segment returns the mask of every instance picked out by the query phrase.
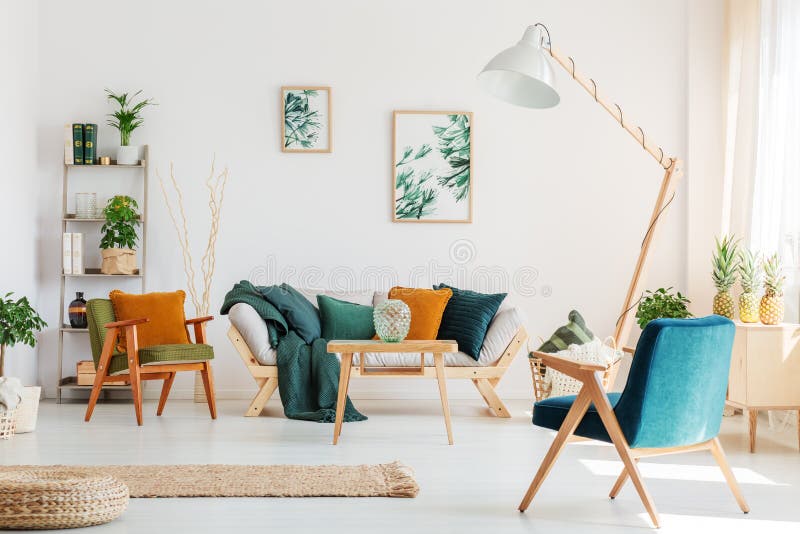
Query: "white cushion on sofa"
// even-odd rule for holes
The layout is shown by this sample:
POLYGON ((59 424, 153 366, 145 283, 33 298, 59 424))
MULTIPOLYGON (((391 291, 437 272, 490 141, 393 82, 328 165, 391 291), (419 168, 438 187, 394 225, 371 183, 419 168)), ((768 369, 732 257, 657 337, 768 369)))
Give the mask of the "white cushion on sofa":
POLYGON ((235 326, 242 336, 245 342, 256 359, 263 365, 275 365, 277 355, 275 350, 271 345, 269 341, 269 333, 265 322, 254 308, 248 304, 242 303, 237 303, 229 310, 229 320, 235 326))

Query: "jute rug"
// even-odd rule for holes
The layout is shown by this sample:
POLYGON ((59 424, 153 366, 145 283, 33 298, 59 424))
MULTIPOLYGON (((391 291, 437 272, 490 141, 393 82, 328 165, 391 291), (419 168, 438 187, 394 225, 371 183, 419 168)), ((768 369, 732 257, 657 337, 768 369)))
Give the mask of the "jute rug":
POLYGON ((344 466, 330 465, 309 466, 303 465, 118 465, 96 466, 0 466, 0 474, 19 471, 38 472, 56 472, 61 471, 84 474, 110 475, 128 485, 131 498, 181 497, 389 497, 412 498, 417 496, 419 489, 411 469, 397 462, 386 464, 344 466))

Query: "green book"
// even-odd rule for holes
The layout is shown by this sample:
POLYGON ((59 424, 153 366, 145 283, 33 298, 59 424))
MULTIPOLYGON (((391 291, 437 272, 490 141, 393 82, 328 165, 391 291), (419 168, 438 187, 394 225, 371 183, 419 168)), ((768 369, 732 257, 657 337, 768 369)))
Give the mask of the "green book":
POLYGON ((75 123, 72 125, 73 137, 73 143, 74 165, 82 165, 84 162, 84 149, 83 145, 84 135, 84 125, 75 123))
POLYGON ((84 124, 83 149, 83 161, 85 165, 94 165, 96 157, 97 128, 97 124, 84 124))

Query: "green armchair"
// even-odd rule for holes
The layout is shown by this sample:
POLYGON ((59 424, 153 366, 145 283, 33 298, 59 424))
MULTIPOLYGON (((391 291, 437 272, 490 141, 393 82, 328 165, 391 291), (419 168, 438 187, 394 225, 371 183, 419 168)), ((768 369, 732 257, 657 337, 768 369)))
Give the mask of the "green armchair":
POLYGON ((145 380, 164 380, 156 415, 161 416, 177 371, 199 371, 202 375, 207 401, 212 419, 216 419, 216 410, 212 370, 210 363, 214 356, 213 348, 206 343, 205 324, 214 318, 210 316, 185 321, 186 326, 193 326, 196 343, 162 345, 138 347, 137 325, 149 322, 148 317, 117 322, 111 300, 105 299, 92 299, 87 302, 87 316, 91 349, 96 371, 96 375, 85 416, 85 421, 89 422, 104 384, 110 383, 131 382, 137 425, 142 426, 142 395, 141 382, 145 380), (127 353, 118 352, 116 348, 119 335, 123 329, 127 342, 127 353))

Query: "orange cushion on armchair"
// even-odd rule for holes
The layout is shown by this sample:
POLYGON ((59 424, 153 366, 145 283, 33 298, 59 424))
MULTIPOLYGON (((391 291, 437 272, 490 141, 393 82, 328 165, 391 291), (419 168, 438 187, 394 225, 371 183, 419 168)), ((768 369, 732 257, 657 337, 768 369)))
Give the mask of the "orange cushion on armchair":
MULTIPOLYGON (((144 318, 148 318, 149 322, 137 326, 138 347, 143 347, 172 344, 187 344, 191 342, 185 323, 184 305, 185 299, 185 292, 181 290, 173 292, 156 292, 144 294, 129 294, 115 289, 109 294, 114 310, 117 321, 144 318)), ((120 335, 118 349, 122 352, 126 352, 126 342, 123 331, 120 335)))
POLYGON ((446 288, 436 290, 416 288, 394 287, 389 291, 388 298, 401 300, 407 304, 411 313, 411 322, 409 332, 405 339, 414 340, 436 340, 443 313, 448 302, 452 295, 452 289, 446 288))

